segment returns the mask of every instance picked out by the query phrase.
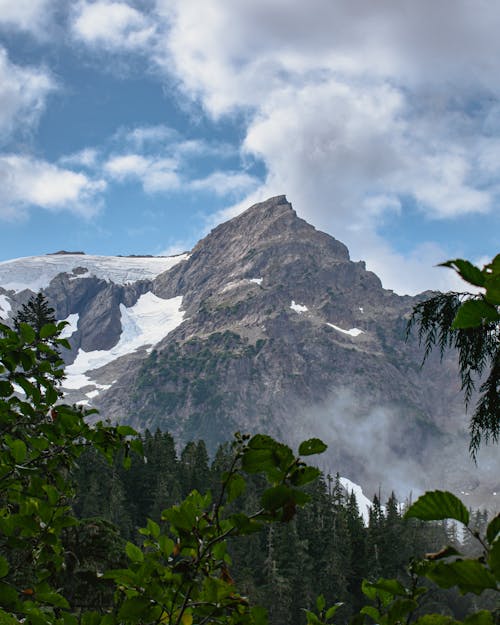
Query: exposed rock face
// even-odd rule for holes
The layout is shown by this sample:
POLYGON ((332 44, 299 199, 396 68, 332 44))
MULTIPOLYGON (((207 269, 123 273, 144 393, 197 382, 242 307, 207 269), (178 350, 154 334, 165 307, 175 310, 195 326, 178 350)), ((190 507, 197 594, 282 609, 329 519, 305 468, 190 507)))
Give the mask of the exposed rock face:
MULTIPOLYGON (((182 441, 203 437, 213 449, 237 430, 269 432, 291 442, 317 434, 325 438, 334 450, 325 465, 375 489, 389 471, 401 473, 398 485, 421 487, 426 483, 431 461, 442 474, 448 466, 450 475, 444 480, 451 484, 458 469, 449 466, 445 448, 459 440, 462 454, 466 454, 465 438, 455 434, 464 423, 462 398, 458 391, 456 369, 452 356, 441 364, 436 356, 421 370, 422 353, 413 338, 405 340, 407 314, 421 297, 399 296, 383 288, 377 276, 366 270, 363 262, 351 262, 346 246, 298 218, 283 195, 254 206, 230 221, 220 225, 196 245, 187 258, 182 257, 172 268, 151 278, 124 285, 78 274, 77 270, 56 276, 45 290, 60 319, 78 313, 78 324, 70 340, 74 348, 68 362, 84 352, 113 349, 123 337, 125 318, 130 336, 135 338, 147 319, 143 304, 161 306, 163 301, 177 302, 182 297, 182 316, 172 325, 172 316, 165 312, 153 349, 142 346, 87 373, 95 387, 73 385, 72 398, 86 394, 103 416, 129 423, 139 429, 160 427, 169 430, 182 441)), ((0 290, 9 300, 13 308, 30 293, 0 290)))

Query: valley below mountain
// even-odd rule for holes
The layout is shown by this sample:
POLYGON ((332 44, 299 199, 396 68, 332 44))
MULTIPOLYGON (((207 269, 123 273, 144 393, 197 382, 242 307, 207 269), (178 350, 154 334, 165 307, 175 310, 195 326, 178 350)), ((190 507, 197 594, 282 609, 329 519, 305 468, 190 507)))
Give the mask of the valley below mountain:
POLYGON ((72 348, 64 355, 68 373, 64 385, 67 401, 98 408, 102 417, 128 424, 139 430, 168 429, 180 443, 203 438, 212 453, 236 431, 268 433, 294 445, 306 438, 319 436, 330 446, 320 465, 328 474, 338 473, 363 486, 366 495, 381 490, 387 496, 393 488, 401 499, 429 488, 450 488, 473 507, 498 508, 500 493, 496 447, 481 449, 477 467, 468 457, 467 419, 453 352, 441 361, 437 352, 421 367, 423 352, 415 336, 406 337, 406 326, 414 304, 431 295, 402 296, 383 288, 379 279, 360 262, 353 262, 345 245, 300 219, 283 195, 256 205, 213 230, 190 251, 175 257, 103 257, 67 252, 0 262, 0 318, 9 323, 18 308, 42 288, 59 320, 68 321, 65 331, 72 348))

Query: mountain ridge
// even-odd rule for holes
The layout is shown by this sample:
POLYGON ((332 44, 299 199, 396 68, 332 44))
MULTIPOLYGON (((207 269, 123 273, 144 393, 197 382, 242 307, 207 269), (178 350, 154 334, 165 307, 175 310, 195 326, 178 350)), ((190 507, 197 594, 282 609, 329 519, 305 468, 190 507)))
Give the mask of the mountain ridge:
MULTIPOLYGON (((305 436, 321 434, 331 446, 330 464, 339 463, 343 474, 373 489, 386 473, 368 458, 365 438, 379 446, 379 453, 409 479, 415 474, 415 489, 430 481, 429 462, 452 483, 456 471, 473 471, 467 462, 461 470, 446 466, 456 445, 466 448, 465 420, 453 354, 440 361, 434 354, 424 369, 420 368, 422 353, 414 336, 405 341, 406 320, 414 304, 426 296, 401 296, 383 288, 379 278, 361 262, 351 262, 347 246, 299 218, 284 195, 257 204, 217 227, 164 271, 127 280, 126 264, 115 282, 91 268, 85 273, 64 272, 55 276, 44 289, 61 320, 72 316, 75 330, 70 337, 68 398, 97 406, 103 416, 127 422, 139 429, 169 429, 180 442, 204 437, 211 450, 237 430, 266 432, 294 443, 305 436), (409 468, 404 470, 401 460, 407 458, 409 468)), ((30 293, 0 290, 0 308, 7 297, 12 313, 30 293)), ((113 263, 135 263, 136 258, 121 258, 113 263)))

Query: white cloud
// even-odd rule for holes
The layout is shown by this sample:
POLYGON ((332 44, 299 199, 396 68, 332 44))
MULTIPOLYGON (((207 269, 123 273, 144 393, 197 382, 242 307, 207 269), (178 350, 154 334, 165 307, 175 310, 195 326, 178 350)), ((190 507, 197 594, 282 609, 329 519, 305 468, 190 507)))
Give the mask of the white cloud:
POLYGON ((72 31, 75 37, 88 45, 106 49, 110 51, 136 51, 147 48, 150 44, 155 32, 154 24, 147 16, 124 2, 114 2, 102 1, 92 2, 80 1, 74 12, 72 24, 72 31))
POLYGON ((4 139, 10 135, 17 129, 25 130, 34 126, 45 108, 47 96, 56 89, 56 83, 47 70, 43 68, 23 67, 10 62, 6 50, 0 47, 0 139, 4 139))
POLYGON ((215 192, 218 195, 224 196, 234 193, 240 193, 256 187, 259 183, 258 179, 245 173, 226 171, 219 171, 213 173, 206 177, 201 179, 193 180, 189 186, 194 190, 206 190, 215 192))
POLYGON ((97 166, 98 162, 99 152, 96 148, 85 148, 75 153, 62 157, 59 162, 64 165, 77 166, 83 167, 91 169, 97 166))
POLYGON ((0 155, 0 217, 6 219, 15 219, 25 217, 28 208, 35 206, 51 211, 69 211, 85 217, 89 217, 95 214, 101 206, 100 195, 106 188, 106 183, 102 180, 94 180, 83 174, 59 167, 48 162, 24 156, 14 155, 0 155))
POLYGON ((167 36, 157 40, 149 53, 166 74, 175 76, 188 98, 197 99, 214 119, 244 111, 246 123, 245 154, 263 160, 267 170, 266 182, 241 202, 220 214, 226 216, 269 196, 287 193, 299 215, 347 243, 356 258, 365 258, 380 274, 386 286, 411 291, 450 282, 431 266, 450 254, 431 242, 399 255, 378 234, 379 224, 404 213, 409 205, 420 211, 421 219, 446 219, 490 213, 500 198, 500 150, 497 138, 500 127, 500 77, 494 60, 500 56, 498 30, 500 7, 489 3, 474 4, 465 0, 423 1, 402 6, 395 0, 369 4, 350 0, 301 2, 257 0, 249 1, 155 0, 160 30, 168 28, 167 36), (425 286, 419 275, 430 280, 425 286))
POLYGON ((0 0, 0 27, 17 29, 30 32, 37 37, 45 38, 47 34, 46 29, 47 24, 52 16, 53 0, 0 0))
POLYGON ((177 172, 178 163, 175 159, 154 157, 137 154, 127 154, 111 157, 105 164, 104 169, 112 179, 120 181, 131 180, 135 180, 140 181, 145 191, 149 193, 164 192, 178 188, 180 184, 180 178, 177 172))

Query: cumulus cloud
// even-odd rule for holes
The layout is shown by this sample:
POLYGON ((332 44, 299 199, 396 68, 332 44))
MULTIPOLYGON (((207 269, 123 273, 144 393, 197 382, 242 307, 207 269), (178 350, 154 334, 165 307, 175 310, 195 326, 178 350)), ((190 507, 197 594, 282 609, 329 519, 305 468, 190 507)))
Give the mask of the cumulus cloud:
POLYGON ((164 192, 178 188, 180 184, 180 178, 177 172, 178 163, 175 159, 169 158, 161 158, 144 156, 139 154, 125 154, 111 157, 105 164, 104 168, 108 175, 113 179, 118 181, 135 180, 140 181, 145 191, 149 193, 164 192))
POLYGON ((72 31, 74 36, 88 45, 113 51, 137 51, 148 47, 155 33, 154 23, 145 15, 125 2, 100 1, 92 2, 80 1, 75 8, 72 23, 72 31))
POLYGON ((46 27, 51 18, 53 6, 53 0, 17 0, 14 2, 11 0, 0 0, 0 28, 17 29, 29 32, 37 37, 46 38, 46 27))
MULTIPOLYGON (((247 156, 264 162, 268 174, 262 186, 224 214, 231 214, 266 196, 287 193, 298 213, 318 227, 347 242, 354 256, 364 258, 379 271, 386 286, 398 289, 407 278, 402 271, 422 265, 442 251, 432 240, 403 255, 396 253, 379 235, 380 224, 412 208, 419 210, 422 220, 451 220, 467 215, 490 215, 500 196, 498 158, 500 78, 493 60, 500 54, 500 7, 473 5, 465 0, 437 2, 427 0, 404 7, 394 0, 371 5, 364 2, 315 0, 309 3, 257 0, 251 2, 156 0, 156 14, 168 34, 149 49, 152 59, 169 75, 174 74, 186 95, 199 101, 213 119, 243 111, 247 132, 241 148, 247 156)), ((427 285, 437 287, 443 280, 435 278, 427 285)), ((405 291, 416 289, 417 280, 405 291)))
POLYGON ((26 156, 12 155, 0 155, 0 218, 11 220, 21 218, 25 216, 29 208, 36 206, 53 212, 60 211, 68 211, 84 217, 90 217, 98 211, 101 205, 99 195, 107 188, 104 180, 94 180, 83 174, 62 168, 45 161, 26 156))
POLYGON ((0 140, 4 140, 12 134, 15 130, 20 128, 24 130, 31 128, 36 124, 45 107, 47 96, 56 89, 56 82, 46 69, 16 65, 9 60, 6 50, 0 46, 0 140))

